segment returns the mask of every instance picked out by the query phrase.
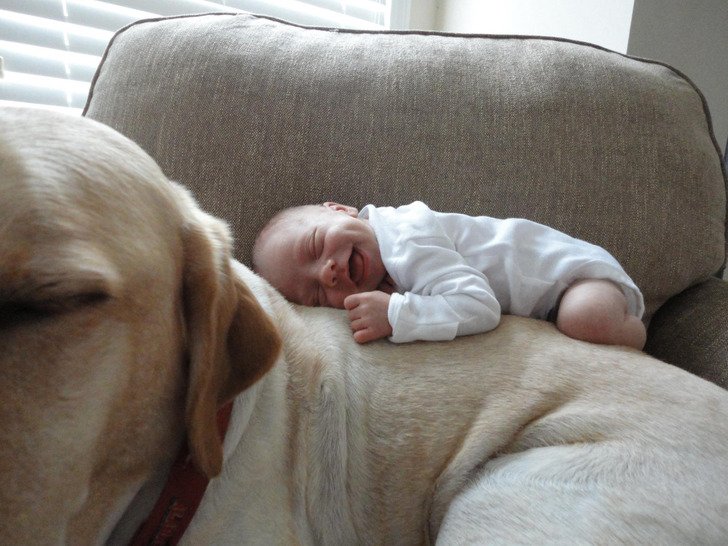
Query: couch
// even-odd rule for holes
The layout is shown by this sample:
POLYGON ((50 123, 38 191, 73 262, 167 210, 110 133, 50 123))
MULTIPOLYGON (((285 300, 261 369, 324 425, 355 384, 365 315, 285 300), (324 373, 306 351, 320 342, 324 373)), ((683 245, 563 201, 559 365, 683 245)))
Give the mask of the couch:
POLYGON ((248 265, 255 234, 275 211, 289 205, 330 200, 351 204, 400 205, 419 199, 440 210, 504 217, 523 217, 544 223, 609 249, 624 266, 646 295, 647 352, 728 388, 728 285, 721 277, 726 257, 726 175, 704 98, 694 84, 680 72, 659 62, 633 58, 592 45, 554 38, 462 35, 429 32, 363 31, 308 28, 250 14, 211 14, 146 20, 129 25, 114 36, 96 73, 84 114, 113 127, 138 143, 157 161, 168 176, 188 186, 206 211, 225 219, 234 230, 236 258, 248 265))

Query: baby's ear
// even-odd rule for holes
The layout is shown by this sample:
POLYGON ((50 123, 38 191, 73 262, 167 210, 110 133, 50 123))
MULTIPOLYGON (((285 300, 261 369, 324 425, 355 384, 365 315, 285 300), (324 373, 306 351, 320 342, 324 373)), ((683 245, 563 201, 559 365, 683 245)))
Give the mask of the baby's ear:
POLYGON ((342 212, 354 218, 358 218, 358 209, 354 207, 349 206, 333 202, 326 202, 322 204, 328 208, 334 211, 338 212, 342 212))

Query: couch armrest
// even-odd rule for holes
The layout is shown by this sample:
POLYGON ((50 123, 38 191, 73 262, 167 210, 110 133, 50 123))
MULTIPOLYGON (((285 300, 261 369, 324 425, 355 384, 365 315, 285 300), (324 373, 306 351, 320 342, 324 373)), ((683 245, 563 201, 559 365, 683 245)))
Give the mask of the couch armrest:
POLYGON ((728 389, 728 282, 717 278, 712 278, 702 283, 692 287, 673 297, 659 309, 652 319, 649 329, 646 351, 653 356, 675 365, 728 389))

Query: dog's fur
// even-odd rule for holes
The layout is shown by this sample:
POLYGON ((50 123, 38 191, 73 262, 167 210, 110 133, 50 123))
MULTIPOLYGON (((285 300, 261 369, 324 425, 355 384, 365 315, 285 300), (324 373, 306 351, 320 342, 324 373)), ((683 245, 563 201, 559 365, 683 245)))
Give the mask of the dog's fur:
POLYGON ((184 544, 306 544, 663 543, 725 543, 728 539, 728 391, 634 351, 593 345, 566 338, 545 322, 506 317, 496 331, 451 342, 396 345, 383 341, 361 346, 352 341, 346 317, 337 310, 293 308, 260 278, 230 259, 225 225, 202 213, 183 189, 167 181, 153 161, 135 145, 97 122, 54 114, 8 109, 0 112, 0 450, 0 544, 74 544, 125 543, 149 511, 176 450, 186 435, 196 464, 212 479, 184 544), (223 446, 215 435, 214 408, 236 395, 232 421, 223 446))

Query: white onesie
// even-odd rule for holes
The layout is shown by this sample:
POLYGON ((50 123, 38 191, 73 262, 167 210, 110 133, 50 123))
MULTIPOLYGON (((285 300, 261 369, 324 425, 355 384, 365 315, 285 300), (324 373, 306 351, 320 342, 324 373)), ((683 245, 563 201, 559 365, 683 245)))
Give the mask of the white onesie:
POLYGON ((614 257, 602 248, 574 238, 547 226, 523 219, 499 219, 433 211, 418 201, 398 208, 368 205, 360 211, 359 217, 368 220, 376 235, 384 266, 394 282, 396 291, 389 300, 388 317, 393 330, 390 340, 396 342, 420 340, 450 340, 457 336, 489 331, 497 326, 502 313, 545 319, 558 302, 564 290, 578 279, 608 279, 619 285, 626 296, 629 313, 641 318, 645 310, 642 294, 614 257))

